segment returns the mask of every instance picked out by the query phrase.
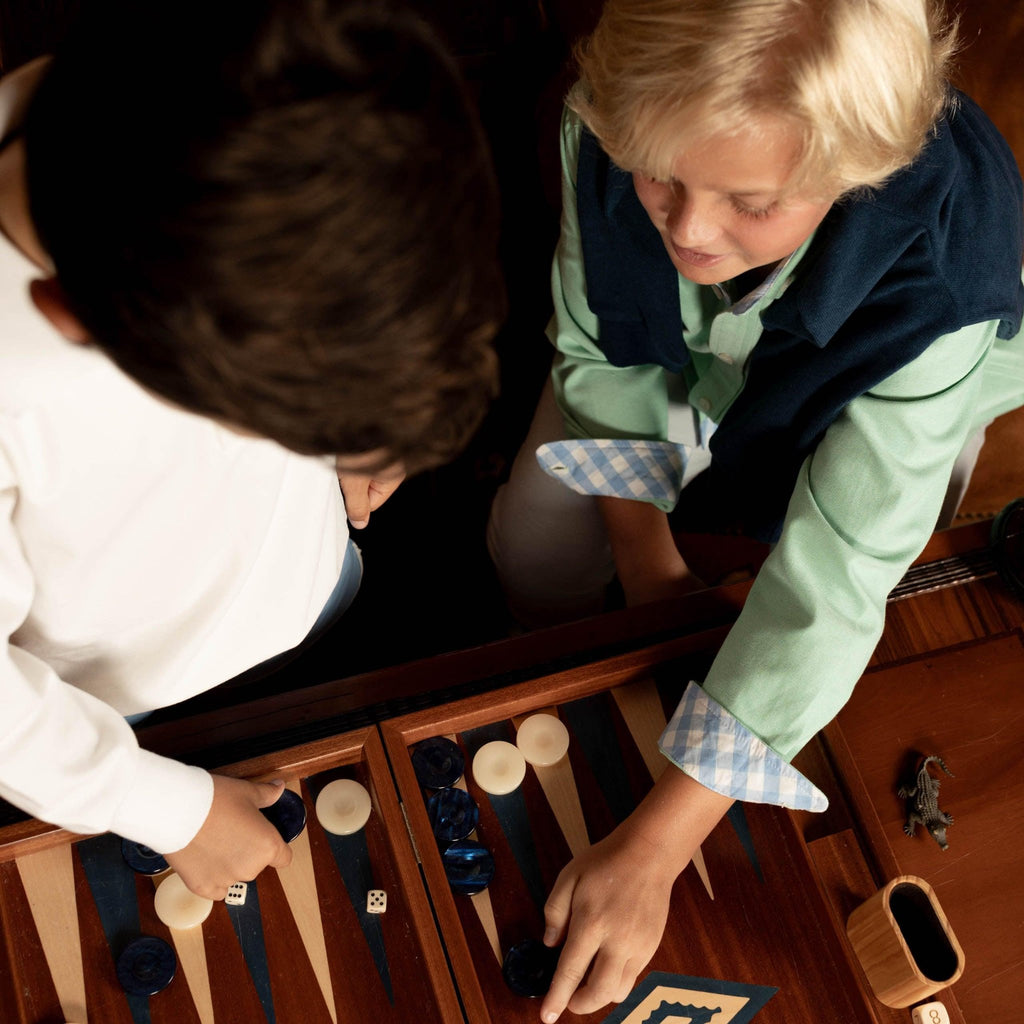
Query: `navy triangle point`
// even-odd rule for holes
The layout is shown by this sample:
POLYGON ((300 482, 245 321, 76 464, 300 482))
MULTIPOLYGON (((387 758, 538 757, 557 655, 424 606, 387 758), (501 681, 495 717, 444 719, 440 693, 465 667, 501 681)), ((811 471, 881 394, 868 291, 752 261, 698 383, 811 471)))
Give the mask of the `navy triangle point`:
POLYGON ((228 904, 226 909, 259 1000, 266 1016, 267 1024, 277 1024, 270 979, 270 972, 259 900, 258 879, 248 883, 245 902, 241 904, 228 904))
POLYGON ((760 882, 764 883, 764 877, 746 816, 741 802, 737 801, 732 804, 727 814, 728 819, 734 830, 755 871, 760 882))
POLYGON ((379 889, 374 877, 371 859, 365 834, 363 830, 347 835, 337 835, 324 830, 328 845, 357 918, 389 1002, 394 1005, 394 991, 383 933, 380 915, 367 912, 366 895, 370 890, 379 889))

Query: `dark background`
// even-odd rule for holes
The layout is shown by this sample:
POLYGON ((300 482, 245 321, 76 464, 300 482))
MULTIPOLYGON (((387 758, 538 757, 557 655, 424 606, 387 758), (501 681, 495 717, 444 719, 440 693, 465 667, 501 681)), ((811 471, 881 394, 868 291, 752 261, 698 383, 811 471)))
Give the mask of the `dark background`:
MULTIPOLYGON (((412 0, 455 52, 490 141, 502 199, 502 257, 508 295, 509 316, 496 341, 502 370, 501 395, 464 454, 448 466, 410 478, 355 537, 363 552, 365 571, 361 591, 344 619, 260 689, 305 685, 478 644, 507 635, 508 623, 483 541, 488 509, 525 432, 550 362, 551 349, 542 332, 550 315, 549 270, 558 225, 559 183, 557 131, 562 95, 569 82, 571 42, 590 27, 600 7, 598 0, 569 3, 522 0, 412 0)), ((52 48, 88 0, 0 0, 0 71, 8 71, 52 48)))

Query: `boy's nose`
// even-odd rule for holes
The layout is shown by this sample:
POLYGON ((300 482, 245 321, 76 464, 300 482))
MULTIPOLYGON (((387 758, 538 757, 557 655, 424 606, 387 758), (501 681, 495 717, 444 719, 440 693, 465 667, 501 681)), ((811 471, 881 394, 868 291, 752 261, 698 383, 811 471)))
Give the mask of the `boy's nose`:
POLYGON ((666 225, 672 241, 681 248, 685 248, 699 250, 703 246, 713 243, 721 232, 708 203, 688 195, 676 195, 668 214, 666 225))

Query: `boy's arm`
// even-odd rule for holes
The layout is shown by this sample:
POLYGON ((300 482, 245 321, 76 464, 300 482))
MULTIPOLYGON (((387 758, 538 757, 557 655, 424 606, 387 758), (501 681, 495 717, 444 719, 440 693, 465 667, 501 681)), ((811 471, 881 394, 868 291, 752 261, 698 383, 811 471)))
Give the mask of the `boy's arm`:
POLYGON ((5 725, 0 740, 0 795, 29 814, 79 833, 111 831, 164 853, 194 890, 221 897, 231 882, 251 878, 266 865, 286 863, 291 853, 257 808, 272 803, 281 790, 276 786, 210 776, 207 772, 141 749, 132 729, 121 714, 97 698, 61 680, 51 666, 10 640, 25 621, 34 591, 33 579, 11 518, 17 499, 17 488, 4 453, 0 449, 0 624, 7 638, 0 656, 0 687, 5 725))
MULTIPOLYGON (((848 407, 804 466, 796 486, 781 540, 763 567, 703 686, 716 708, 706 741, 713 754, 717 729, 743 733, 767 756, 784 764, 841 708, 871 655, 883 625, 886 596, 930 535, 955 459, 974 424, 973 414, 994 330, 990 324, 941 339, 924 356, 848 407), (843 653, 822 659, 821 651, 843 653)), ((612 836, 572 863, 558 881, 548 921, 559 928, 566 913, 585 913, 580 940, 574 940, 570 916, 570 958, 561 965, 541 1013, 548 1022, 566 1006, 579 1013, 597 1008, 596 999, 623 999, 660 940, 672 882, 695 848, 739 793, 720 784, 716 770, 706 774, 710 791, 681 770, 669 770, 654 788, 653 807, 642 806, 612 836), (653 822, 666 840, 640 873, 624 870, 637 856, 653 822), (583 954, 596 955, 591 981, 570 998, 586 969, 583 954), (595 908, 602 898, 608 900, 608 915, 595 908)), ((684 701, 662 739, 663 749, 678 765, 703 778, 704 751, 672 745, 701 732, 679 718, 707 700, 684 701)))
POLYGON ((675 544, 666 514, 650 503, 610 497, 598 497, 598 502, 611 544, 618 577, 629 605, 636 605, 682 595, 703 588, 704 584, 691 573, 675 544))
POLYGON ((4 727, 0 740, 0 795, 31 815, 78 832, 114 831, 164 852, 184 846, 197 832, 209 808, 213 790, 208 773, 140 749, 130 726, 115 709, 88 693, 65 683, 48 663, 18 645, 16 637, 24 625, 37 588, 32 570, 25 556, 13 517, 18 504, 18 486, 5 451, 0 447, 0 626, 6 641, 0 653, 0 698, 4 711, 4 727), (131 835, 133 822, 139 831, 131 835))
MULTIPOLYGON (((588 304, 576 204, 576 168, 578 161, 580 126, 575 116, 566 111, 561 124, 562 208, 560 236, 552 267, 553 317, 547 333, 557 350, 552 372, 555 397, 565 422, 567 439, 592 437, 663 440, 667 437, 668 405, 665 371, 659 366, 615 367, 607 361, 597 341, 598 321, 588 304)), ((612 498, 599 498, 599 506, 609 534, 619 576, 630 604, 683 593, 698 586, 671 540, 666 514, 655 504, 612 498)))
POLYGON ((995 337, 995 324, 974 326, 937 340, 924 354, 846 408, 802 467, 788 508, 782 536, 760 570, 738 620, 731 629, 702 685, 707 694, 785 760, 792 758, 844 705, 876 646, 884 624, 886 598, 932 534, 958 453, 973 430, 987 359, 995 337))
POLYGON ((557 350, 552 372, 555 397, 566 424, 566 438, 625 438, 665 440, 668 427, 668 403, 665 371, 659 366, 616 367, 608 362, 598 343, 599 322, 587 303, 585 275, 576 205, 576 172, 581 127, 574 114, 564 113, 561 129, 562 201, 560 235, 552 266, 551 282, 554 313, 546 334, 557 350))
POLYGON ((33 816, 80 833, 112 831, 163 852, 180 848, 196 834, 208 811, 213 793, 209 774, 204 771, 140 749, 132 729, 120 714, 93 696, 63 682, 47 664, 9 642, 0 656, 0 683, 5 717, 3 737, 0 741, 0 796, 33 816))
POLYGON ((0 796, 35 817, 81 834, 110 831, 160 851, 195 893, 221 900, 232 882, 252 879, 266 866, 285 866, 292 852, 258 809, 274 803, 282 786, 217 776, 141 749, 129 724, 114 709, 60 680, 47 664, 9 643, 0 662, 0 687, 3 691, 6 729, 0 744, 0 796))

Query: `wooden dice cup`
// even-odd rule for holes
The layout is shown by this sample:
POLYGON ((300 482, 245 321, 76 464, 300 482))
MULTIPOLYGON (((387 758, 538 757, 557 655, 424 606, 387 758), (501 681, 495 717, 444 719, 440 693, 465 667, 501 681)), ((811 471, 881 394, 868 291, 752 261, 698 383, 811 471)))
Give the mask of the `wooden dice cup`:
POLYGON ((856 955, 874 993, 880 1002, 892 1008, 904 1008, 916 1003, 955 982, 963 972, 964 954, 929 884, 918 876, 902 875, 895 878, 852 912, 847 920, 847 933, 856 955))

